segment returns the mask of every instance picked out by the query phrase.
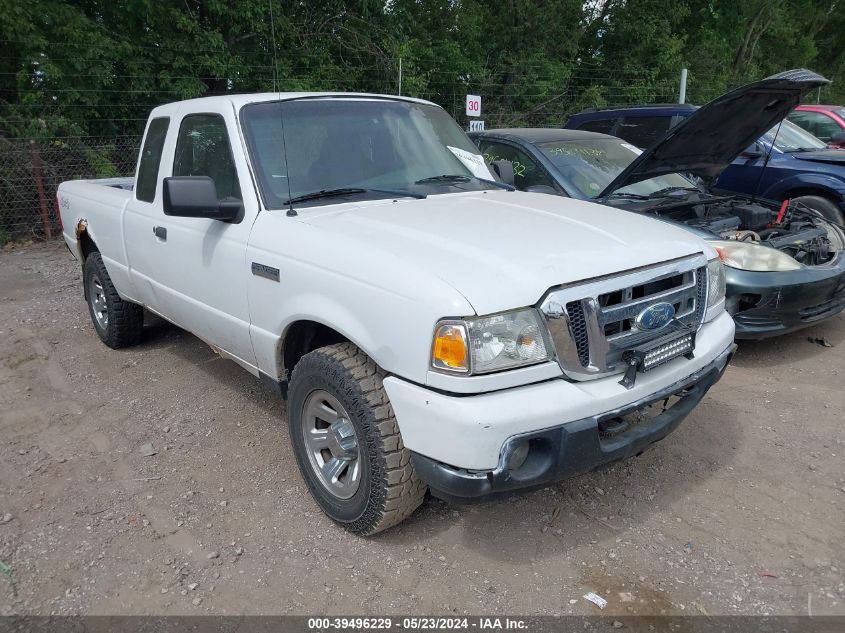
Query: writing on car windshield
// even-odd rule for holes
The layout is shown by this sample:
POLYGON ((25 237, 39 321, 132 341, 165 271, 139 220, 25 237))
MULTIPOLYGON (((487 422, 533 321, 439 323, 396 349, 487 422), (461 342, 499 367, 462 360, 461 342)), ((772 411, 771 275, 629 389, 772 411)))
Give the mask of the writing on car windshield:
MULTIPOLYGON (((569 187, 586 198, 595 198, 633 162, 641 152, 639 149, 621 140, 610 138, 597 138, 568 141, 555 141, 538 144, 539 148, 552 162, 569 187)), ((614 193, 647 196, 662 189, 677 187, 693 187, 692 183, 680 174, 669 174, 651 178, 619 189, 614 193)))
POLYGON ((290 201, 326 203, 326 195, 311 195, 320 192, 343 190, 349 195, 384 197, 404 192, 415 197, 445 192, 451 187, 469 190, 491 188, 481 179, 485 174, 472 157, 479 155, 477 148, 444 110, 436 106, 396 100, 364 98, 307 98, 288 101, 257 103, 243 107, 241 116, 251 158, 267 208, 281 208, 290 201), (431 179, 445 174, 459 176, 453 180, 431 179))

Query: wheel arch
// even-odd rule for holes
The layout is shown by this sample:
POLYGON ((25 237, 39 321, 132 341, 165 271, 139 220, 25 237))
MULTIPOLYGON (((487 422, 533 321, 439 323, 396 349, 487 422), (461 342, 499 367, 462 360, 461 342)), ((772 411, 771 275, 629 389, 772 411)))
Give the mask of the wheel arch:
POLYGON ((99 248, 91 234, 87 219, 80 219, 76 224, 75 228, 76 246, 77 256, 82 265, 92 252, 99 252, 99 248))
POLYGON ((357 344, 346 334, 320 320, 309 318, 300 318, 287 325, 280 338, 277 353, 277 360, 280 378, 284 381, 288 380, 295 365, 304 355, 318 348, 337 343, 346 342, 357 344))
POLYGON ((800 196, 813 195, 830 199, 837 204, 845 195, 845 183, 835 178, 821 174, 805 174, 799 177, 787 178, 774 183, 763 193, 762 197, 779 202, 800 196))
POLYGON ((806 186, 802 187, 797 187, 786 192, 782 199, 793 199, 805 196, 816 196, 831 200, 832 202, 836 203, 836 194, 828 189, 821 188, 817 186, 806 186))

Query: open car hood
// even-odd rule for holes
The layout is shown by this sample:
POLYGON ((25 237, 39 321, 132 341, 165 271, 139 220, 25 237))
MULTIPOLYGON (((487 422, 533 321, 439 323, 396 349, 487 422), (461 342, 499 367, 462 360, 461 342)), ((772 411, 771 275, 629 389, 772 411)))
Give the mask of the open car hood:
POLYGON ((677 172, 690 173, 701 178, 708 184, 715 180, 727 166, 749 146, 785 117, 800 101, 802 95, 821 86, 829 84, 829 80, 809 70, 800 69, 787 71, 738 88, 719 97, 697 110, 670 130, 659 140, 646 149, 599 194, 598 198, 604 197, 623 187, 660 175, 677 172))

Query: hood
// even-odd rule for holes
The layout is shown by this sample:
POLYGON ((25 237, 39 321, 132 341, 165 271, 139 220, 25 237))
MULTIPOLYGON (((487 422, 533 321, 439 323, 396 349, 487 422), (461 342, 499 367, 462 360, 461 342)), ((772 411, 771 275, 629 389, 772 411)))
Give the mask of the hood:
POLYGON ((677 172, 694 174, 708 183, 713 182, 733 160, 783 118, 799 103, 803 94, 831 82, 810 70, 799 69, 784 72, 744 86, 723 95, 700 108, 666 133, 663 137, 645 150, 599 194, 600 199, 623 187, 660 175, 677 172))
POLYGON ((840 165, 845 164, 845 152, 841 149, 824 149, 813 151, 790 153, 793 158, 808 161, 840 165))
MULTIPOLYGON (((593 203, 537 193, 494 191, 435 195, 422 200, 374 201, 304 210, 298 220, 323 230, 335 232, 355 244, 355 248, 386 252, 448 283, 465 297, 477 313, 482 315, 536 304, 549 288, 713 250, 690 232, 637 214, 593 203)), ((365 271, 367 275, 378 275, 378 271, 365 271)))

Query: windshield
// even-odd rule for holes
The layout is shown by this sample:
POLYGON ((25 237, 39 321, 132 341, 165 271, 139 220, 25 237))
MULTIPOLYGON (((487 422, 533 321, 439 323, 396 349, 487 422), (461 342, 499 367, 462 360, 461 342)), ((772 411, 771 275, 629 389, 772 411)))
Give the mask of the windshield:
MULTIPOLYGON (((639 149, 619 139, 607 138, 598 138, 573 141, 557 141, 538 144, 539 149, 549 158, 565 179, 587 198, 595 198, 641 153, 639 149)), ((675 187, 694 187, 693 183, 679 174, 667 174, 642 181, 619 189, 612 193, 624 193, 647 196, 659 190, 675 187)))
MULTIPOLYGON (((312 98, 287 101, 252 104, 242 108, 242 122, 264 200, 267 208, 282 208, 289 199, 321 191, 346 188, 393 190, 404 190, 426 193, 444 192, 456 187, 469 190, 491 188, 476 178, 492 179, 475 146, 447 113, 437 106, 385 99, 363 98, 312 98), (454 174, 460 179, 420 183, 425 178, 454 174)), ((387 197, 389 192, 374 192, 387 197)))
POLYGON ((762 138, 770 145, 774 139, 774 147, 782 152, 786 153, 810 149, 822 149, 826 147, 826 144, 810 133, 798 126, 788 120, 784 120, 780 125, 780 129, 778 131, 778 124, 771 128, 762 138), (777 136, 775 140, 775 133, 777 136))

